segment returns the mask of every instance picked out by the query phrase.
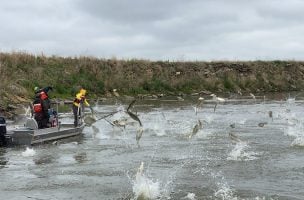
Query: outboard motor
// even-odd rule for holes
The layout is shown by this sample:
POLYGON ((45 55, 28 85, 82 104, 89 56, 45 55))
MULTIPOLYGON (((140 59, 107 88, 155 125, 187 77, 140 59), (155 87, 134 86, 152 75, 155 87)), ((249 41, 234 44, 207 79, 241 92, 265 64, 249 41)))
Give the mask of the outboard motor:
POLYGON ((6 123, 5 118, 0 116, 0 146, 6 145, 6 141, 5 136, 7 131, 6 127, 6 123))

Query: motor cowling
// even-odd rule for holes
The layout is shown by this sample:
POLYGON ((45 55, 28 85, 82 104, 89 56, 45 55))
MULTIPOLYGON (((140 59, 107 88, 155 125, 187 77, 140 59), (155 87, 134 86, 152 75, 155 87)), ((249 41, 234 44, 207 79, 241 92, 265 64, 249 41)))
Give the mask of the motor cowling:
POLYGON ((6 126, 6 122, 5 118, 0 116, 0 146, 3 145, 5 145, 6 144, 5 135, 7 132, 6 126))

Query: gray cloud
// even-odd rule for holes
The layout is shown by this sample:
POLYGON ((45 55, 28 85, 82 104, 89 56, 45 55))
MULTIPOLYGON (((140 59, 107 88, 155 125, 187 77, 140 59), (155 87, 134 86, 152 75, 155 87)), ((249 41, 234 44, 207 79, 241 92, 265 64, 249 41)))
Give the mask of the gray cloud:
POLYGON ((162 1, 158 0, 54 0, 50 1, 30 0, 26 1, 16 0, 2 2, 0 9, 0 51, 24 51, 36 54, 43 53, 49 55, 72 56, 86 55, 109 58, 113 57, 130 59, 135 58, 155 60, 248 60, 263 59, 267 60, 282 59, 292 59, 303 60, 304 29, 302 12, 304 5, 301 0, 291 0, 287 1, 279 0, 234 0, 230 1, 224 0, 166 0, 162 1))

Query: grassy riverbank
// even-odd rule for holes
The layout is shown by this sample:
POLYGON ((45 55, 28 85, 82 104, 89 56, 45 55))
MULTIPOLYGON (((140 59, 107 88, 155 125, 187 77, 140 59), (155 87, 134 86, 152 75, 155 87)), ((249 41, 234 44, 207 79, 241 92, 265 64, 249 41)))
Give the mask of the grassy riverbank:
POLYGON ((33 95, 33 87, 38 86, 42 87, 49 85, 53 86, 55 90, 52 93, 53 97, 59 98, 72 99, 78 87, 83 86, 88 90, 91 98, 103 96, 108 97, 113 95, 113 90, 116 89, 119 95, 142 96, 149 94, 161 95, 176 95, 198 93, 204 91, 216 93, 248 93, 300 91, 304 85, 304 62, 290 61, 266 61, 230 62, 223 61, 205 62, 181 62, 134 60, 100 59, 92 57, 47 57, 43 55, 34 55, 23 53, 0 53, 0 73, 1 83, 0 90, 1 94, 0 99, 0 110, 10 111, 14 109, 14 105, 22 103, 30 102, 33 95))

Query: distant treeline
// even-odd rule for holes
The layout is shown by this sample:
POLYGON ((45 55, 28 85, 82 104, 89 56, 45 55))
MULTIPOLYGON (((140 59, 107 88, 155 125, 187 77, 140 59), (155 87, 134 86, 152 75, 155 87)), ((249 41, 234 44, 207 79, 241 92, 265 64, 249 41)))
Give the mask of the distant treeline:
POLYGON ((129 60, 105 59, 100 59, 92 57, 59 57, 55 56, 49 57, 42 55, 35 55, 19 53, 0 53, 0 76, 1 80, 0 93, 0 105, 3 109, 13 97, 17 102, 18 97, 28 99, 32 97, 33 93, 33 88, 37 86, 41 87, 50 85, 54 87, 53 95, 63 98, 72 98, 79 87, 83 87, 87 89, 91 97, 110 95, 114 88, 121 95, 126 95, 159 94, 159 93, 172 95, 196 93, 203 91, 208 91, 216 93, 235 92, 267 92, 290 91, 302 90, 304 83, 304 62, 290 61, 259 61, 237 62, 225 61, 203 62, 198 61, 188 62, 154 61, 133 59, 129 60))

